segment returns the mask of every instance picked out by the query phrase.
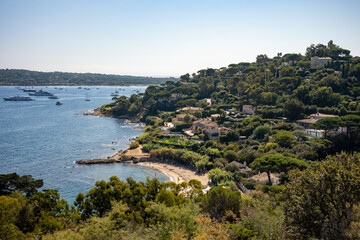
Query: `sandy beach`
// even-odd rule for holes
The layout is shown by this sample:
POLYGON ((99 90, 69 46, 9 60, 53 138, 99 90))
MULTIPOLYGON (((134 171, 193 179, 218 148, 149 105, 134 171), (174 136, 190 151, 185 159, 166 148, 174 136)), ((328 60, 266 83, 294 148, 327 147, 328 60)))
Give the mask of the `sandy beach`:
POLYGON ((187 182, 192 179, 196 179, 200 181, 204 187, 208 187, 208 177, 206 173, 202 175, 198 174, 194 171, 184 166, 178 164, 174 164, 155 161, 150 158, 150 154, 142 151, 142 147, 140 145, 138 148, 125 150, 123 154, 123 160, 132 163, 133 160, 140 160, 135 164, 153 168, 158 170, 170 177, 172 181, 176 183, 187 182))
POLYGON ((148 162, 140 162, 136 164, 153 168, 157 169, 166 175, 170 177, 172 181, 176 183, 187 182, 192 179, 196 179, 199 180, 204 188, 210 185, 208 183, 208 178, 207 174, 201 175, 198 174, 194 171, 187 169, 184 167, 176 165, 166 163, 150 161, 148 162))

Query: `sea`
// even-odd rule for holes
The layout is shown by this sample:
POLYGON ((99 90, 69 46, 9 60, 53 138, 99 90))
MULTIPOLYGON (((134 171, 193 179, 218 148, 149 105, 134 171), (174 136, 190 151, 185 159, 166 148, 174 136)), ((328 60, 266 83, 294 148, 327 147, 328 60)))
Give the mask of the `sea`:
POLYGON ((143 133, 143 127, 139 124, 124 120, 112 118, 83 115, 94 109, 111 102, 113 97, 109 96, 117 90, 120 94, 128 97, 134 94, 145 92, 146 86, 73 86, 69 87, 63 86, 37 86, 33 88, 46 91, 56 94, 60 99, 50 99, 46 96, 33 96, 36 101, 3 101, 4 97, 17 96, 27 96, 29 94, 13 86, 0 86, 0 174, 6 174, 15 172, 19 175, 32 175, 34 179, 43 179, 44 183, 43 189, 56 189, 60 194, 61 198, 67 200, 69 204, 73 204, 76 196, 79 192, 87 193, 97 181, 103 180, 108 181, 111 176, 116 176, 123 181, 130 177, 137 181, 146 181, 147 177, 156 177, 161 181, 170 181, 169 177, 157 170, 149 167, 121 163, 115 164, 77 165, 74 161, 109 157, 120 150, 127 149, 132 140, 143 133), (55 105, 58 100, 63 105, 55 105))

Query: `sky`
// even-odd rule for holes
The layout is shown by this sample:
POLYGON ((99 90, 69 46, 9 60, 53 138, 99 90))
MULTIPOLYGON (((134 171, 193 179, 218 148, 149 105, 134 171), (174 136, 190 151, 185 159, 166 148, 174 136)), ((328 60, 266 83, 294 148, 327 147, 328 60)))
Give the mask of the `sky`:
POLYGON ((280 53, 304 53, 310 44, 326 44, 331 40, 342 48, 349 49, 352 56, 360 56, 360 0, 354 0, 246 0, 135 0, 0 0, 0 69, 24 69, 42 71, 82 72, 159 77, 178 77, 183 74, 196 72, 201 69, 225 67, 232 63, 247 62, 254 62, 258 54, 267 54, 270 58, 280 53))

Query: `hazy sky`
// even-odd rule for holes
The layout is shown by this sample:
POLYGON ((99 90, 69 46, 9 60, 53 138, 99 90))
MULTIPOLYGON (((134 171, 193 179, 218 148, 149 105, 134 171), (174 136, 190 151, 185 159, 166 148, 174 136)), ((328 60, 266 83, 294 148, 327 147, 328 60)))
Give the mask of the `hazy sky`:
POLYGON ((0 68, 11 68, 47 71, 89 72, 129 75, 154 76, 179 76, 187 72, 192 73, 209 67, 217 68, 244 61, 253 62, 258 54, 266 54, 271 58, 279 52, 286 53, 292 52, 304 54, 306 47, 313 43, 326 43, 330 40, 344 48, 351 50, 352 56, 360 56, 360 0, 354 0, 277 0, 217 0, 116 0, 83 0, 0 0, 0 68))

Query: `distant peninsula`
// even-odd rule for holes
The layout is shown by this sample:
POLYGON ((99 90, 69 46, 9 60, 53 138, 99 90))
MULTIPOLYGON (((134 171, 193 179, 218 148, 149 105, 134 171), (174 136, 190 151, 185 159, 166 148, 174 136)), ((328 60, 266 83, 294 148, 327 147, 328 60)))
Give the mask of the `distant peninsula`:
POLYGON ((167 81, 176 81, 179 79, 172 77, 167 78, 153 77, 134 76, 124 75, 115 75, 92 73, 80 73, 58 72, 46 72, 34 71, 18 69, 0 69, 0 85, 12 85, 25 86, 48 85, 140 85, 161 84, 167 81))

